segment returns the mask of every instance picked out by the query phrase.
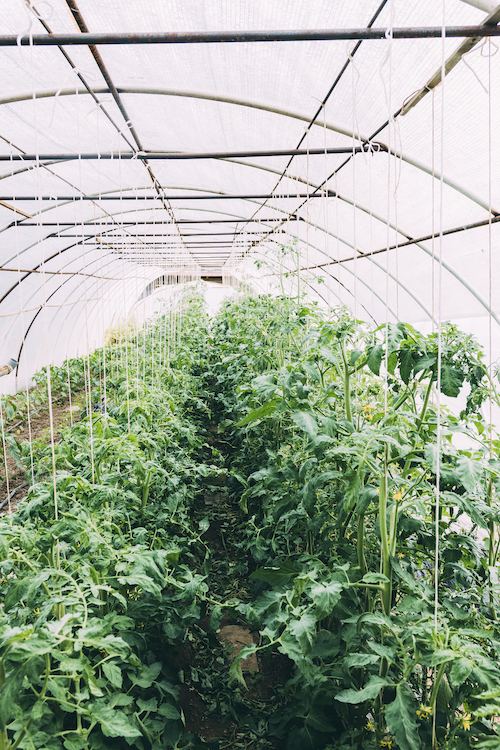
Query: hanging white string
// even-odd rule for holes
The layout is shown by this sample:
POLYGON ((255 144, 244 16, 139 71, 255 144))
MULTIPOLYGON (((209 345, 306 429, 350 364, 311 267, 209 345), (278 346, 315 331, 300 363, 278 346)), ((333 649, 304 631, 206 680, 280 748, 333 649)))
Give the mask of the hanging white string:
MULTIPOLYGON (((41 276, 41 313, 44 333, 45 355, 47 379, 47 391, 49 415, 50 439, 52 466, 52 479, 54 510, 54 515, 56 522, 59 518, 57 488, 54 431, 54 421, 51 380, 51 366, 52 358, 49 346, 48 328, 46 303, 47 299, 44 248, 41 220, 42 200, 41 168, 39 154, 38 129, 35 72, 33 38, 30 32, 30 53, 33 113, 35 159, 35 174, 37 190, 36 195, 39 208, 37 212, 38 238, 40 253, 40 266, 43 272, 41 276)), ((60 550, 59 537, 56 541, 56 557, 57 567, 60 568, 60 550)))
MULTIPOLYGON (((83 282, 85 319, 85 337, 86 341, 85 352, 85 359, 86 367, 88 396, 87 409, 90 437, 91 472, 93 484, 95 480, 94 434, 93 423, 92 384, 92 377, 90 363, 90 343, 88 317, 89 313, 88 307, 87 276, 84 276, 83 282)), ((77 164, 79 179, 79 184, 83 185, 83 169, 81 155, 82 154, 81 143, 80 112, 80 98, 78 94, 78 88, 76 88, 75 95, 77 146, 78 157, 77 164)), ((83 201, 79 201, 79 225, 81 229, 81 242, 83 267, 85 274, 87 271, 87 258, 85 236, 85 225, 83 201)))
POLYGON ((440 169, 439 222, 439 255, 438 278, 437 320, 438 330, 438 350, 436 398, 437 423, 436 440, 436 452, 437 458, 436 467, 435 519, 434 582, 434 625, 436 633, 438 629, 439 580, 439 527, 440 505, 440 460, 442 431, 441 426, 441 373, 442 351, 442 275, 443 241, 444 181, 444 153, 445 147, 444 132, 445 110, 445 67, 446 59, 445 50, 446 38, 445 34, 446 30, 446 0, 442 0, 443 15, 442 28, 441 101, 440 138, 440 169))
MULTIPOLYGON (((24 381, 25 388, 27 424, 28 430, 28 437, 30 456, 30 468, 32 485, 35 481, 34 466, 34 459, 32 437, 31 410, 31 404, 29 383, 26 377, 24 381)), ((24 296, 22 282, 21 271, 18 270, 18 283, 20 307, 21 330, 25 332, 24 296)), ((19 238, 19 233, 17 230, 17 215, 15 221, 15 233, 16 255, 18 269, 20 265, 19 238)), ((17 390, 18 376, 16 373, 16 388, 17 390)), ((14 167, 12 163, 11 173, 14 174, 14 167)), ((10 499, 9 501, 9 515, 11 512, 10 499)), ((18 374, 18 367, 16 371, 18 374)))

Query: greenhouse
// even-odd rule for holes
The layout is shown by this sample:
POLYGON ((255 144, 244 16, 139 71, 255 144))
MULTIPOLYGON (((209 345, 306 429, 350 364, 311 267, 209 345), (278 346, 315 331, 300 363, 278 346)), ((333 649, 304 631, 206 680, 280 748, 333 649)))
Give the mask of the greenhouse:
POLYGON ((0 750, 239 750, 500 750, 500 245, 500 7, 495 0, 138 0, 0 0, 0 429, 0 750))

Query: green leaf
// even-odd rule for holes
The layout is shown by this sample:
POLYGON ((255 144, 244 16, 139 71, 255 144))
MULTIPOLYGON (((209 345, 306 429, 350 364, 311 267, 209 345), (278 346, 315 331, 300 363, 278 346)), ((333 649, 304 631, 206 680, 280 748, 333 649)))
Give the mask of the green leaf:
POLYGON ((121 688, 123 683, 123 677, 120 668, 116 665, 109 662, 104 662, 102 665, 102 669, 105 675, 111 684, 117 688, 121 688))
POLYGON ((220 625, 224 612, 223 608, 217 605, 213 609, 210 616, 209 625, 209 629, 212 634, 218 632, 220 625))
POLYGON ((361 580, 361 582, 369 584, 389 583, 389 579, 385 575, 380 573, 373 572, 365 574, 361 580))
POLYGON ((325 346, 322 346, 319 351, 319 354, 325 359, 331 363, 335 365, 339 364, 338 363, 338 360, 334 352, 329 349, 325 346))
POLYGON ((414 365, 413 371, 415 375, 419 372, 431 369, 436 365, 437 361, 437 355, 433 354, 426 354, 419 357, 416 361, 414 365))
POLYGON ((453 651, 450 649, 439 649, 434 651, 431 657, 431 665, 434 666, 451 661, 458 657, 459 655, 458 653, 453 651))
POLYGON ((354 704, 358 704, 368 700, 372 700, 376 698, 382 688, 388 685, 388 681, 384 678, 372 675, 365 687, 360 690, 348 689, 342 691, 335 696, 335 700, 345 703, 354 704))
POLYGON ((405 339, 407 335, 406 330, 404 324, 400 323, 394 324, 388 322, 386 338, 387 342, 387 349, 389 356, 398 349, 400 345, 401 341, 405 339))
POLYGON ((464 373, 460 369, 444 363, 441 368, 441 392, 447 396, 454 397, 458 396, 464 380, 464 373))
POLYGON ((325 733, 334 731, 335 728, 320 709, 320 708, 313 706, 308 712, 305 721, 306 725, 313 727, 315 729, 325 733))
POLYGON ((256 377, 252 382, 252 385, 260 396, 266 399, 272 397, 279 387, 275 381, 275 376, 272 374, 267 374, 256 377))
POLYGON ((382 345, 376 345, 368 347, 367 352, 367 364, 369 368, 375 375, 379 375, 380 369, 381 364, 384 353, 384 349, 382 345))
POLYGON ((360 491, 359 496, 357 502, 357 512, 360 516, 364 516, 367 512, 372 502, 373 503, 378 503, 379 497, 378 490, 369 486, 364 488, 360 491))
POLYGON ((140 698, 137 699, 137 704, 141 712, 146 711, 150 712, 152 711, 156 712, 158 708, 158 704, 156 698, 153 697, 148 700, 144 700, 140 698))
POLYGON ((136 738, 142 735, 140 730, 132 725, 126 715, 121 711, 107 705, 97 704, 90 704, 90 710, 93 717, 99 722, 103 734, 108 737, 131 738, 136 738))
POLYGON ((350 364, 353 365, 355 364, 363 353, 363 351, 361 350, 352 350, 350 354, 350 364))
POLYGON ((465 488, 469 493, 473 493, 476 488, 482 473, 482 468, 479 462, 471 459, 465 455, 460 455, 456 464, 456 472, 465 488))
POLYGON ((329 616, 340 599, 343 587, 341 583, 336 581, 326 584, 319 583, 312 586, 310 594, 316 607, 315 612, 317 620, 319 621, 329 616))
POLYGON ((172 720, 176 720, 180 718, 180 714, 179 710, 175 707, 168 703, 164 703, 159 706, 157 713, 168 719, 172 720))
POLYGON ((229 671, 229 675, 230 679, 237 680, 245 689, 249 689, 244 679, 242 672, 241 659, 243 658, 240 653, 232 661, 230 665, 229 671))
POLYGON ((2 732, 14 717, 16 707, 19 702, 19 694, 21 690, 24 675, 24 671, 21 666, 10 676, 5 681, 0 692, 0 729, 2 732))
POLYGON ((306 652, 309 650, 313 643, 316 625, 316 617, 310 612, 306 611, 299 619, 291 622, 288 626, 289 631, 293 634, 306 652))
POLYGON ((398 356, 396 351, 393 351, 389 356, 387 360, 387 369, 390 374, 394 374, 398 360, 398 356))
POLYGON ((76 732, 67 735, 63 743, 65 750, 85 750, 85 748, 88 748, 88 741, 86 737, 83 737, 76 732))
POLYGON ((272 585, 284 583, 300 572, 299 568, 289 560, 285 560, 280 566, 267 567, 263 567, 253 572, 250 576, 250 578, 264 581, 272 585))
POLYGON ((406 685, 403 683, 397 686, 395 700, 386 707, 385 712, 385 718, 390 732, 395 735, 398 746, 401 750, 419 750, 422 746, 418 732, 417 719, 417 704, 412 693, 406 685))
POLYGON ((346 488, 344 498, 344 513, 349 514, 357 503, 359 497, 359 493, 362 485, 359 471, 350 472, 345 473, 346 488))
POLYGON ((261 407, 257 409, 251 410, 246 417, 236 424, 237 427, 241 427, 251 423, 264 417, 268 416, 276 411, 276 404, 271 402, 265 404, 261 407))
POLYGON ((367 643, 368 647, 381 657, 385 658, 389 662, 391 663, 395 661, 396 653, 396 649, 393 647, 378 643, 374 641, 368 641, 367 643))
POLYGON ((308 434, 311 438, 312 437, 316 436, 318 432, 318 425, 315 418, 310 412, 302 411, 294 411, 292 414, 292 419, 298 427, 308 434))
POLYGON ((414 363, 413 352, 411 349, 404 348, 399 350, 398 354, 399 362, 399 369, 401 377, 404 383, 408 385, 413 368, 414 363))
POLYGON ((464 656, 454 660, 454 661, 449 674, 449 678, 452 686, 456 688, 460 687, 470 675, 474 666, 473 662, 464 656))
POLYGON ((139 677, 131 676, 132 681, 140 687, 145 688, 149 688, 157 678, 161 672, 162 666, 162 662, 157 662, 142 670, 142 671, 139 677))
POLYGON ((375 654, 359 653, 354 653, 349 656, 344 660, 343 665, 348 669, 355 668, 359 668, 374 664, 380 661, 379 656, 375 654))

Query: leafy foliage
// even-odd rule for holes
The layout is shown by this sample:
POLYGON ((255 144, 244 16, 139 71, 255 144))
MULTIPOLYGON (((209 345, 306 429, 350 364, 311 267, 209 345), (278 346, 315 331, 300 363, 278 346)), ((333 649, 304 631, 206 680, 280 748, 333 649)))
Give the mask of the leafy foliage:
MULTIPOLYGON (((227 303, 211 324, 196 293, 148 324, 74 364, 74 383, 90 384, 82 420, 64 431, 59 445, 35 447, 36 483, 14 517, 0 521, 0 750, 77 750, 131 747, 140 750, 195 747, 193 735, 185 731, 179 697, 183 676, 171 665, 174 646, 199 636, 205 616, 211 634, 219 628, 224 610, 259 632, 259 642, 241 649, 225 673, 228 714, 276 748, 329 750, 497 747, 500 742, 495 718, 500 711, 500 631, 497 623, 500 442, 490 437, 479 408, 492 385, 477 343, 450 324, 428 337, 401 323, 370 331, 341 308, 328 318, 301 299, 298 287, 297 298, 241 297, 227 303), (214 561, 203 536, 210 526, 198 503, 207 483, 224 476, 239 529, 228 542, 237 557, 232 575, 239 584, 230 593, 215 587, 214 561), (232 702, 249 687, 240 663, 254 652, 264 661, 278 655, 291 665, 291 676, 281 690, 279 710, 252 716, 237 711, 232 702), (436 389, 454 399, 465 387, 468 401, 459 417, 435 403, 436 389), (438 571, 434 570, 435 531, 439 531, 438 571), (217 425, 219 440, 216 448, 208 427, 217 425), (463 534, 462 520, 473 527, 463 534), (440 448, 435 444, 439 418, 440 448), (437 577, 437 623, 434 607, 437 577)), ((11 440, 10 450, 21 465, 30 459, 26 447, 11 440)))

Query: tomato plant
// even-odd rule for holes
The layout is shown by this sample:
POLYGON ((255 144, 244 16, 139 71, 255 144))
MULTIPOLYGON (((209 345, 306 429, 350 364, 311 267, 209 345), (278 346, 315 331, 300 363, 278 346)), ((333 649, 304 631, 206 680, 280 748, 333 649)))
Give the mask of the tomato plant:
MULTIPOLYGON (((51 372, 51 381, 62 396, 72 387, 87 391, 82 420, 63 430, 60 444, 32 446, 37 480, 13 517, 0 520, 0 750, 121 748, 125 745, 142 750, 197 746, 194 734, 186 730, 179 697, 183 678, 171 657, 178 645, 205 632, 199 625, 207 618, 206 649, 215 648, 209 632, 218 629, 224 611, 259 633, 258 643, 242 648, 222 681, 229 714, 252 728, 255 747, 330 749, 387 747, 400 750, 498 748, 497 717, 500 710, 500 632, 497 619, 499 531, 500 443, 483 419, 481 404, 497 394, 477 342, 449 324, 427 337, 402 322, 372 330, 341 308, 328 316, 302 299, 237 296, 210 322, 196 289, 183 302, 83 359, 51 372), (290 677, 280 691, 279 709, 244 718, 230 701, 247 688, 240 661, 251 654, 280 654, 291 663, 290 677), (216 577, 223 564, 203 535, 212 523, 202 497, 208 484, 221 482, 239 520, 230 544, 233 587, 227 595, 216 577), (448 400, 466 393, 461 410, 439 405, 438 388, 448 400)), ((9 441, 19 466, 32 461, 27 446, 9 441)))

